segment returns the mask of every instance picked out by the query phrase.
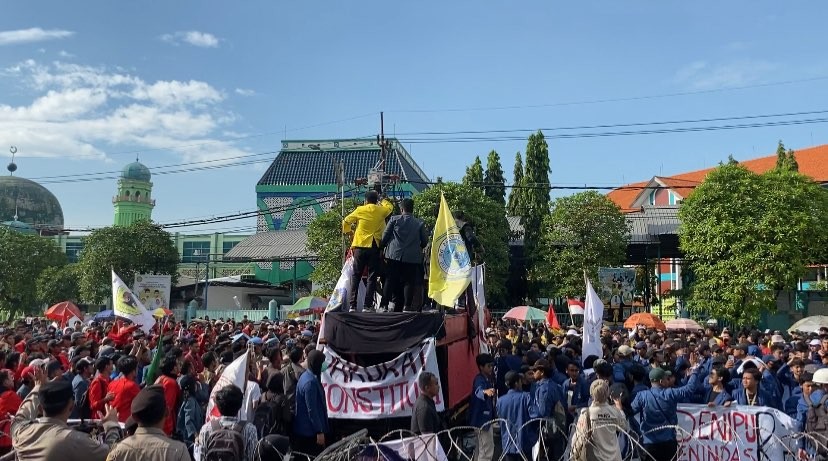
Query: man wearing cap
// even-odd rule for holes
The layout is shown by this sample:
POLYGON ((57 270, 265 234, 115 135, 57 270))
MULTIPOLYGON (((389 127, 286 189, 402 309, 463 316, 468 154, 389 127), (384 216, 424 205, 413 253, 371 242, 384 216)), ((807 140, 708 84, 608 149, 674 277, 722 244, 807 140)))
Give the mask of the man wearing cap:
POLYGON ((637 394, 631 405, 633 415, 642 413, 641 431, 644 449, 652 461, 669 461, 675 458, 678 448, 675 429, 678 423, 677 416, 677 406, 680 401, 688 401, 695 392, 698 380, 698 365, 695 355, 691 355, 690 360, 691 366, 689 379, 686 385, 679 388, 669 388, 669 380, 671 373, 660 368, 654 368, 650 371, 649 376, 652 387, 649 391, 641 392, 637 394))
POLYGON ((164 433, 163 428, 165 419, 169 416, 169 410, 166 405, 163 388, 154 385, 141 390, 132 402, 131 407, 132 418, 139 425, 134 434, 121 442, 110 452, 107 461, 189 461, 190 457, 185 445, 181 442, 170 439, 164 433))
POLYGON ((613 366, 613 382, 626 384, 630 391, 632 387, 632 383, 627 378, 629 370, 634 364, 632 357, 634 350, 629 346, 625 344, 619 346, 618 351, 619 360, 613 366))
POLYGON ((566 430, 566 403, 562 395, 560 386, 549 379, 551 365, 546 359, 538 359, 530 369, 530 373, 534 374, 534 382, 532 386, 533 403, 536 407, 536 417, 545 419, 539 435, 543 437, 546 459, 551 460, 558 460, 563 454, 564 448, 563 443, 566 430))
POLYGON ((117 418, 117 410, 109 406, 101 421, 105 430, 104 439, 105 443, 101 444, 91 438, 88 434, 72 429, 66 424, 75 402, 71 384, 64 380, 59 380, 48 382, 43 369, 38 367, 34 371, 35 388, 32 393, 25 399, 15 417, 11 427, 12 439, 18 461, 104 461, 112 446, 120 440, 121 433, 117 418), (41 410, 44 417, 36 418, 41 410))

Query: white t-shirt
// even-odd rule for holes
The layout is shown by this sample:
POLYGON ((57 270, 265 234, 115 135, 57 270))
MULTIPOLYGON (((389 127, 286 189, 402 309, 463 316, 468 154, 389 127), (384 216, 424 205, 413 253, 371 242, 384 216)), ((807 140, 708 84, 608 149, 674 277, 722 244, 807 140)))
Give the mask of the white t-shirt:
POLYGON ((262 395, 261 390, 257 382, 248 381, 244 397, 243 404, 238 417, 240 421, 244 421, 253 422, 256 407, 262 395))

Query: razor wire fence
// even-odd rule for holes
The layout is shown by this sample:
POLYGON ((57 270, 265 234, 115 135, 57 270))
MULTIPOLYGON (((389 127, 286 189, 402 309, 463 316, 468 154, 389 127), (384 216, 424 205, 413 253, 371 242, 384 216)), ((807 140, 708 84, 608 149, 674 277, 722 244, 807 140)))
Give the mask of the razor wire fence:
MULTIPOLYGON (((371 437, 363 430, 345 438, 319 455, 313 456, 296 451, 289 453, 290 461, 441 461, 445 460, 468 461, 503 461, 519 459, 525 461, 573 461, 599 459, 594 453, 618 453, 623 461, 646 461, 651 459, 659 461, 753 461, 828 460, 828 438, 804 432, 794 432, 781 436, 756 426, 753 440, 747 440, 744 434, 731 427, 720 428, 718 434, 724 448, 705 446, 688 430, 678 425, 661 426, 642 433, 614 423, 601 423, 586 430, 578 428, 577 421, 564 429, 550 419, 533 419, 516 428, 503 418, 489 421, 483 428, 468 426, 459 426, 436 433, 419 435, 407 430, 395 430, 377 438, 371 437), (675 431, 677 442, 677 453, 668 459, 649 452, 644 442, 645 436, 665 430, 675 431), (480 451, 481 441, 490 436, 494 449, 490 457, 480 451), (416 449, 400 450, 393 446, 417 440, 416 449), (506 453, 501 448, 506 445, 524 446, 516 452, 506 453), (536 442, 529 449, 523 442, 523 436, 536 442), (743 451, 734 448, 747 445, 751 447, 743 451), (764 449, 771 446, 777 447, 771 452, 764 449)), ((273 458, 255 457, 257 461, 273 458)))

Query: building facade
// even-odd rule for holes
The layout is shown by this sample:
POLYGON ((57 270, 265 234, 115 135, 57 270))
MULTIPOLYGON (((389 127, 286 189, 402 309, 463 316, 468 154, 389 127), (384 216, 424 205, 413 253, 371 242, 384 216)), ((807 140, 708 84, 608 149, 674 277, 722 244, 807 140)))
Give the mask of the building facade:
POLYGON ((118 226, 126 226, 141 220, 151 220, 152 211, 155 205, 155 201, 151 195, 152 189, 151 174, 149 168, 137 161, 123 167, 122 173, 117 185, 117 192, 112 201, 114 208, 114 224, 118 226))

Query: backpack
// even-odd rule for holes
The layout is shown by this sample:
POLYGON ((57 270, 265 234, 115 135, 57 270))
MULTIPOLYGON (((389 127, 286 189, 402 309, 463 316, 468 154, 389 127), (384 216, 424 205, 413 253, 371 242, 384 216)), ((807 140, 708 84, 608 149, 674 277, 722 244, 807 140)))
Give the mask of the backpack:
POLYGON ((204 461, 235 461, 239 459, 245 459, 245 441, 243 433, 246 423, 239 421, 234 422, 232 426, 228 427, 222 426, 218 420, 211 421, 212 432, 208 434, 205 440, 202 459, 204 461))
POLYGON ((805 427, 805 431, 812 439, 820 455, 828 454, 828 451, 825 447, 828 442, 828 408, 826 408, 826 402, 828 402, 828 395, 824 395, 818 403, 809 405, 806 415, 805 427))
POLYGON ((266 436, 274 433, 275 426, 278 422, 278 416, 279 406, 276 401, 268 400, 262 400, 255 410, 253 418, 253 423, 257 430, 258 438, 261 439, 266 436))

